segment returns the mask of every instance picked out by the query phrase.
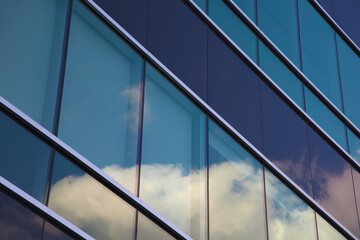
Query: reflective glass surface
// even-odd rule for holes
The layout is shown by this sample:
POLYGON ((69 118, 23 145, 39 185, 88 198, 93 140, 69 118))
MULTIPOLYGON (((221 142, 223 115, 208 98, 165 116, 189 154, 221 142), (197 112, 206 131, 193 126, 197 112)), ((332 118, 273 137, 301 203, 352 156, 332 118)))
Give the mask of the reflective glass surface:
POLYGON ((256 12, 255 1, 257 0, 233 0, 234 3, 243 11, 244 11, 247 16, 255 23, 256 21, 256 12))
POLYGON ((59 137, 72 147, 131 191, 135 192, 136 159, 140 93, 140 84, 142 72, 143 60, 132 49, 85 7, 79 1, 74 2, 70 34, 68 55, 59 127, 59 137))
POLYGON ((51 132, 54 119, 55 106, 60 68, 61 55, 65 26, 65 18, 67 5, 68 1, 60 0, 48 0, 20 1, 22 2, 1 0, 0 17, 1 28, 0 39, 0 95, 5 98, 51 132))
POLYGON ((198 95, 206 101, 206 76, 207 30, 206 26, 192 11, 183 1, 173 0, 150 0, 148 11, 148 37, 147 44, 148 50, 198 95))
POLYGON ((41 202, 43 201, 50 157, 51 148, 33 135, 13 120, 0 111, 0 175, 2 176, 41 202))
POLYGON ((315 240, 316 238, 315 214, 313 210, 273 175, 267 170, 265 170, 265 181, 266 191, 267 211, 269 235, 269 240, 285 240, 289 239, 296 240, 315 240))
POLYGON ((347 134, 349 146, 349 152, 352 157, 357 161, 360 163, 360 140, 352 131, 347 128, 347 134))
POLYGON ((260 28, 275 44, 296 66, 300 68, 300 59, 299 40, 297 10, 297 0, 279 0, 275 1, 263 0, 257 0, 258 18, 258 25, 260 28))
POLYGON ((344 105, 344 112, 353 123, 360 127, 360 113, 359 109, 360 103, 360 98, 359 94, 360 90, 360 59, 358 55, 354 53, 352 49, 346 44, 342 38, 337 35, 337 42, 340 68, 342 89, 344 105))
POLYGON ((204 239, 205 229, 205 172, 204 168, 205 158, 206 119, 204 114, 163 76, 149 64, 146 64, 145 101, 142 152, 140 184, 140 198, 178 227, 195 239, 204 239))
POLYGON ((312 195, 311 178, 309 155, 307 136, 307 125, 287 104, 268 87, 265 83, 261 82, 262 125, 263 139, 263 153, 278 167, 311 196, 312 195))
POLYGON ((97 239, 118 239, 120 235, 122 239, 132 239, 135 210, 118 196, 105 187, 61 155, 56 152, 55 156, 51 187, 50 191, 49 204, 50 208, 93 237, 97 239))
POLYGON ((209 31, 209 37, 208 42, 209 46, 208 71, 208 101, 210 106, 256 147, 259 149, 261 148, 261 134, 260 111, 259 77, 232 51, 214 34, 209 31))
POLYGON ((138 215, 137 240, 170 240, 175 239, 149 219, 139 212, 138 215))
POLYGON ((273 54, 262 42, 259 42, 259 64, 261 68, 291 99, 295 101, 298 106, 304 109, 304 100, 302 84, 300 80, 280 61, 278 57, 273 54))
MULTIPOLYGON (((317 0, 318 4, 319 2, 320 4, 325 10, 329 15, 333 17, 333 0, 317 0)), ((342 2, 345 2, 341 0, 339 0, 342 2)))
POLYGON ((316 213, 317 224, 319 239, 320 240, 344 240, 347 239, 343 236, 334 228, 320 216, 317 214, 316 213))
POLYGON ((148 0, 130 0, 132 1, 124 0, 95 0, 94 2, 98 5, 108 14, 122 27, 134 37, 138 41, 144 46, 146 42, 146 32, 147 12, 147 8, 148 0))
POLYGON ((354 185, 355 193, 356 202, 358 214, 360 213, 360 173, 356 170, 353 168, 352 169, 352 173, 354 185))
POLYGON ((351 168, 349 164, 326 142, 317 134, 313 130, 309 128, 309 140, 310 154, 312 177, 313 181, 314 199, 326 210, 355 235, 359 237, 360 234, 354 195, 354 191, 351 173, 351 168))
POLYGON ((206 7, 207 3, 207 0, 194 0, 195 3, 206 13, 207 13, 206 7))
POLYGON ((345 124, 340 120, 312 93, 309 89, 305 87, 305 91, 306 109, 307 114, 327 133, 346 151, 347 151, 346 129, 345 124))
POLYGON ((209 15, 212 19, 232 40, 255 62, 257 62, 257 41, 256 37, 246 25, 234 14, 222 0, 209 0, 209 15))
POLYGON ((45 222, 44 229, 43 238, 41 239, 46 240, 69 240, 74 239, 68 235, 64 232, 57 228, 53 225, 48 222, 45 222))
POLYGON ((261 164, 256 160, 234 140, 212 121, 209 119, 209 232, 209 239, 266 239, 263 184, 263 169, 261 164))
POLYGON ((335 37, 335 32, 310 4, 307 0, 299 0, 299 14, 301 43, 303 70, 304 74, 341 110, 342 110, 342 105, 340 91, 339 74, 336 50, 335 37))

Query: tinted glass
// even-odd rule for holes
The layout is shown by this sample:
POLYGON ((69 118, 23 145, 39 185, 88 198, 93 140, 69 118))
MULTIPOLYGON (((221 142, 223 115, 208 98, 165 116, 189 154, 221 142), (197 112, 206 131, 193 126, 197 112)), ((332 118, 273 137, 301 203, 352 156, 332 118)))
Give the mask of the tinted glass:
POLYGON ((209 32, 209 38, 208 80, 209 105, 217 112, 238 131, 244 136, 255 146, 260 149, 261 145, 260 110, 259 81, 259 77, 232 51, 215 35, 209 32))
POLYGON ((257 62, 257 38, 245 24, 234 14, 222 0, 209 0, 209 15, 212 19, 232 40, 255 62, 257 62))
POLYGON ((255 1, 257 0, 233 0, 234 3, 243 11, 244 11, 247 16, 255 23, 256 21, 256 12, 255 1))
POLYGON ((317 214, 316 213, 317 224, 318 230, 319 240, 344 240, 347 239, 343 236, 333 227, 320 216, 317 214))
POLYGON ((58 0, 46 0, 24 1, 20 3, 16 1, 9 1, 1 0, 0 17, 1 26, 0 43, 0 95, 5 98, 36 121, 51 131, 53 123, 54 117, 57 88, 59 76, 63 36, 65 27, 65 18, 67 5, 68 1, 58 0))
POLYGON ((262 165, 258 162, 245 150, 235 141, 213 122, 209 120, 209 219, 210 239, 266 239, 263 185, 263 170, 262 165))
POLYGON ((38 139, 33 135, 13 120, 0 111, 0 175, 8 180, 32 196, 41 202, 43 201, 44 194, 48 169, 50 158, 50 147, 38 139))
POLYGON ((353 168, 352 169, 352 173, 354 185, 355 193, 356 202, 358 213, 359 215, 360 211, 360 173, 356 170, 353 168))
POLYGON ((64 232, 48 222, 45 222, 44 229, 43 238, 41 239, 46 240, 69 240, 74 239, 64 232))
POLYGON ((360 140, 352 131, 347 128, 347 134, 349 146, 349 152, 352 157, 357 161, 360 163, 360 140))
POLYGON ((347 143, 346 138, 345 127, 344 123, 340 120, 320 101, 310 90, 305 87, 306 112, 311 118, 335 140, 343 149, 347 150, 347 143))
POLYGON ((360 110, 359 112, 360 99, 359 95, 360 89, 360 59, 358 55, 354 53, 352 49, 337 35, 338 52, 339 56, 339 62, 341 77, 342 90, 343 94, 344 108, 345 113, 351 121, 359 127, 360 125, 360 110))
POLYGON ((186 84, 198 95, 206 101, 206 54, 207 48, 206 37, 206 26, 191 10, 183 1, 173 0, 153 0, 149 1, 148 34, 148 48, 153 55, 157 58, 186 84))
POLYGON ((303 189, 310 195, 312 195, 311 180, 310 166, 307 136, 307 126, 305 122, 263 82, 261 82, 262 123, 263 137, 263 153, 278 167, 303 189))
POLYGON ((69 48, 59 127, 59 137, 131 191, 135 191, 136 158, 140 93, 140 84, 142 72, 143 60, 126 44, 94 15, 80 3, 74 2, 69 44, 69 48))
POLYGON ((260 28, 276 45, 297 67, 300 67, 300 57, 299 42, 297 10, 297 0, 277 0, 276 2, 267 0, 258 0, 257 4, 258 8, 258 24, 260 28))
POLYGON ((318 135, 311 129, 309 127, 309 137, 310 155, 313 184, 314 194, 314 199, 326 210, 353 233, 357 236, 359 236, 359 227, 356 210, 353 185, 351 174, 351 169, 349 164, 332 148, 318 135))
POLYGON ((335 20, 346 33, 357 45, 358 46, 360 46, 360 34, 358 24, 360 21, 360 17, 359 13, 360 7, 360 2, 357 0, 333 0, 334 2, 334 18, 335 20))
POLYGON ((146 30, 147 14, 147 10, 148 0, 130 0, 132 1, 124 0, 95 0, 95 3, 98 5, 118 23, 122 27, 128 32, 138 41, 144 46, 146 42, 146 30))
POLYGON ((267 170, 265 170, 265 180, 266 192, 267 210, 269 237, 270 240, 287 240, 285 239, 301 240, 305 239, 312 240, 316 240, 316 235, 315 214, 313 210, 297 196, 292 192, 279 180, 267 170))
POLYGON ((319 2, 320 4, 330 16, 334 17, 333 14, 333 0, 317 0, 318 4, 319 2))
POLYGON ((288 95, 291 99, 295 101, 297 105, 304 109, 304 102, 303 89, 301 81, 280 61, 278 57, 273 54, 262 42, 259 42, 259 65, 272 80, 288 95))
POLYGON ((340 92, 339 75, 335 39, 335 32, 310 4, 307 0, 299 0, 299 7, 300 29, 301 43, 303 66, 303 71, 316 86, 340 109, 342 109, 342 105, 340 92))
POLYGON ((181 229, 195 239, 203 239, 205 232, 205 181, 204 177, 206 126, 205 115, 189 100, 181 93, 165 78, 151 66, 147 63, 146 69, 145 100, 141 169, 140 184, 140 198, 181 229))
POLYGON ((49 207, 78 227, 90 235, 97 239, 118 239, 120 235, 122 239, 132 239, 135 210, 118 196, 91 177, 61 155, 56 152, 49 201, 49 207))
POLYGON ((138 215, 137 240, 168 240, 175 239, 171 236, 157 225, 142 214, 139 211, 138 215))
POLYGON ((43 223, 43 219, 10 197, 6 194, 0 190, 0 239, 20 239, 37 240, 41 239, 43 223))
POLYGON ((206 8, 207 2, 207 0, 194 0, 195 3, 206 13, 207 12, 206 8))

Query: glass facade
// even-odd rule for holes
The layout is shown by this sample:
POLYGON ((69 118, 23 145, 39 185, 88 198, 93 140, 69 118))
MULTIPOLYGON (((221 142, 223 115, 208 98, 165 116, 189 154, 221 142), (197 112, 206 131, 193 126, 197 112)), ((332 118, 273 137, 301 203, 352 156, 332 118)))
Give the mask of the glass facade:
MULTIPOLYGON (((269 1, 262 0, 232 1, 228 0, 184 1, 137 0, 132 2, 107 0, 84 1, 78 0, 59 1, 55 0, 17 4, 0 1, 0 51, 0 139, 0 176, 26 193, 5 191, 0 177, 0 239, 73 239, 71 228, 78 228, 96 239, 171 239, 256 239, 349 239, 360 236, 359 212, 360 200, 359 133, 344 116, 358 126, 357 97, 359 55, 333 26, 329 24, 309 0, 269 1), (69 224, 48 219, 37 211, 39 207, 19 201, 25 193, 34 201, 62 216, 69 224), (243 13, 251 19, 245 21, 243 13)), ((336 3, 330 10, 336 14, 336 3)))

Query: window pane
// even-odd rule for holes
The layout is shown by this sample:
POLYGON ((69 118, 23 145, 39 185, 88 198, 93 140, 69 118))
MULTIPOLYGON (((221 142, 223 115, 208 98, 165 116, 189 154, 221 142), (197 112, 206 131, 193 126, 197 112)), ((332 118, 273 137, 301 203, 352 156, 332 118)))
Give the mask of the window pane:
POLYGON ((279 180, 267 170, 265 170, 265 183, 266 189, 267 211, 269 234, 269 240, 284 240, 288 239, 297 240, 302 240, 304 239, 311 240, 316 240, 316 228, 314 211, 296 195, 292 192, 279 180))
POLYGON ((319 240, 344 240, 347 239, 343 236, 334 228, 320 216, 317 214, 316 213, 317 224, 318 230, 319 240))
POLYGON ((43 201, 50 156, 51 148, 33 135, 13 120, 0 111, 0 175, 8 180, 41 202, 43 201))
POLYGON ((360 163, 360 140, 352 131, 347 128, 347 134, 349 145, 349 152, 352 157, 357 161, 360 163))
MULTIPOLYGON (((317 0, 318 4, 319 2, 320 4, 326 11, 331 17, 335 17, 333 15, 333 0, 317 0)), ((345 2, 341 0, 339 0, 342 2, 345 2)))
POLYGON ((318 203, 356 236, 360 236, 359 226, 357 217, 357 213, 355 204, 354 191, 351 173, 351 167, 333 148, 311 129, 309 127, 309 138, 310 156, 314 194, 314 198, 318 203))
POLYGON ((209 37, 208 41, 209 46, 208 73, 208 101, 210 106, 216 111, 240 133, 259 149, 261 148, 261 134, 260 111, 260 103, 259 84, 260 78, 232 51, 215 35, 209 31, 209 37))
POLYGON ((59 137, 72 147, 131 191, 135 191, 136 158, 140 93, 140 83, 142 72, 143 60, 123 41, 94 15, 79 2, 75 0, 74 4, 70 34, 68 58, 67 63, 59 128, 59 137))
POLYGON ((137 240, 168 240, 175 239, 149 219, 139 212, 138 215, 138 227, 137 240))
POLYGON ((342 109, 339 80, 339 75, 336 50, 335 37, 335 32, 327 23, 316 11, 307 0, 299 0, 299 7, 300 29, 301 43, 303 66, 303 71, 316 86, 340 109, 342 109))
POLYGON ((339 59, 340 70, 343 95, 344 103, 344 111, 350 120, 359 127, 360 125, 360 110, 359 112, 360 99, 359 95, 360 89, 360 83, 359 79, 360 73, 360 59, 358 55, 354 53, 352 49, 337 35, 337 39, 339 59))
POLYGON ((257 62, 257 39, 255 35, 251 31, 228 7, 222 0, 209 0, 209 15, 212 19, 232 40, 255 62, 257 62))
POLYGON ((266 239, 263 185, 263 174, 262 165, 258 162, 244 149, 213 122, 209 120, 209 219, 210 239, 266 239))
POLYGON ((305 91, 306 109, 307 114, 324 130, 347 152, 347 143, 346 138, 345 127, 344 123, 340 120, 320 101, 309 89, 305 87, 305 91))
POLYGON ((46 221, 44 227, 43 240, 69 240, 74 239, 71 237, 61 230, 57 228, 53 225, 46 221))
POLYGON ((258 0, 257 4, 258 8, 258 24, 260 28, 280 49, 296 66, 300 68, 299 43, 298 25, 297 16, 297 0, 277 0, 276 2, 267 0, 258 0))
POLYGON ((195 3, 206 13, 207 13, 206 6, 207 2, 206 4, 207 0, 194 0, 195 3))
POLYGON ((144 121, 140 186, 140 198, 178 227, 195 239, 204 239, 205 229, 205 182, 204 177, 206 125, 205 116, 201 111, 151 66, 147 63, 146 70, 145 99, 144 121))
POLYGON ((124 0, 95 0, 96 4, 97 4, 118 23, 122 27, 128 32, 138 41, 143 45, 145 45, 146 39, 146 32, 147 12, 147 8, 148 0, 130 0, 132 1, 124 0))
POLYGON ((149 0, 148 36, 147 45, 150 52, 166 66, 186 84, 198 95, 206 101, 206 76, 207 32, 207 27, 191 10, 183 1, 173 0, 149 0))
POLYGON ((311 196, 312 195, 311 178, 308 143, 307 136, 307 125, 287 104, 268 87, 265 83, 261 82, 262 123, 263 141, 263 153, 278 167, 305 191, 311 196))
POLYGON ((255 23, 256 21, 256 13, 255 4, 255 0, 233 0, 242 11, 244 11, 247 16, 255 23))
POLYGON ((1 25, 0 44, 0 95, 5 98, 32 118, 52 132, 54 116, 57 88, 59 76, 61 55, 65 25, 65 18, 67 5, 68 1, 60 0, 46 0, 24 1, 9 1, 1 0, 0 17, 0 23, 7 23, 1 25))
POLYGON ((278 57, 276 57, 261 41, 259 44, 259 62, 260 66, 269 77, 288 95, 291 99, 295 101, 298 106, 304 109, 304 102, 303 89, 301 81, 280 61, 278 57))
POLYGON ((135 210, 118 196, 105 187, 61 155, 56 152, 49 201, 49 207, 81 229, 97 239, 118 239, 120 235, 122 239, 132 239, 135 210))

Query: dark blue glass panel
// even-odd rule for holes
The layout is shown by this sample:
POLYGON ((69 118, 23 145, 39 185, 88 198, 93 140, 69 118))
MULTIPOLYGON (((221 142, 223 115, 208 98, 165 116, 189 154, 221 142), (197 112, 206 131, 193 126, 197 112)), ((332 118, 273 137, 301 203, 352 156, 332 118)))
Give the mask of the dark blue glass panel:
POLYGON ((261 148, 260 104, 259 89, 259 76, 254 73, 249 67, 215 35, 210 31, 208 42, 209 46, 208 73, 208 95, 209 105, 217 112, 239 132, 244 136, 255 146, 259 149, 261 148))
POLYGON ((335 20, 345 32, 357 45, 358 46, 360 46, 360 33, 359 29, 360 15, 359 13, 360 9, 360 1, 356 0, 334 0, 334 18, 335 20))
POLYGON ((95 0, 95 3, 98 5, 118 23, 138 41, 144 46, 146 42, 146 32, 147 14, 148 0, 95 0))
POLYGON ((295 101, 297 105, 304 109, 303 83, 281 62, 279 58, 272 53, 264 44, 260 42, 259 45, 259 62, 260 66, 271 79, 288 95, 291 99, 295 101))
POLYGON ((37 240, 41 239, 42 233, 43 223, 43 219, 24 206, 13 199, 4 192, 0 191, 0 239, 13 240, 21 239, 32 240, 37 240))
POLYGON ((13 1, 4 1, 2 0, 0 4, 0 54, 0 96, 5 98, 40 124, 52 131, 54 118, 61 59, 65 25, 65 19, 68 0, 48 0, 26 1, 21 2, 13 1))
POLYGON ((307 125, 297 114, 268 87, 265 83, 261 82, 262 125, 263 133, 263 153, 278 167, 311 196, 312 195, 311 178, 309 155, 307 137, 307 125))
POLYGON ((339 73, 336 49, 335 36, 335 32, 313 7, 307 0, 299 0, 299 14, 302 57, 303 71, 308 78, 342 111, 342 103, 340 89, 339 73))
POLYGON ((0 111, 0 175, 8 180, 41 202, 43 201, 50 157, 51 148, 10 118, 0 111))
POLYGON ((256 21, 256 12, 255 1, 257 0, 233 0, 242 11, 244 11, 247 16, 255 23, 256 21))
POLYGON ((206 101, 206 54, 207 46, 206 39, 207 35, 206 33, 207 29, 205 24, 201 21, 183 1, 173 0, 149 0, 148 33, 148 48, 153 55, 157 58, 198 95, 206 101))
POLYGON ((257 38, 255 34, 234 14, 222 0, 209 0, 209 15, 212 19, 232 40, 255 62, 257 62, 257 38))
POLYGON ((300 68, 300 59, 299 40, 297 10, 297 0, 277 0, 276 2, 267 0, 258 0, 257 4, 258 8, 258 24, 260 28, 276 45, 296 66, 300 68))
POLYGON ((310 128, 308 128, 311 166, 312 176, 313 181, 314 199, 326 210, 355 235, 359 237, 360 234, 354 195, 354 191, 351 173, 351 167, 329 144, 310 128))
MULTIPOLYGON (((320 4, 326 11, 329 15, 333 17, 334 12, 333 5, 333 0, 317 0, 318 4, 319 2, 320 4)), ((339 0, 342 2, 344 2, 344 0, 339 0)))

